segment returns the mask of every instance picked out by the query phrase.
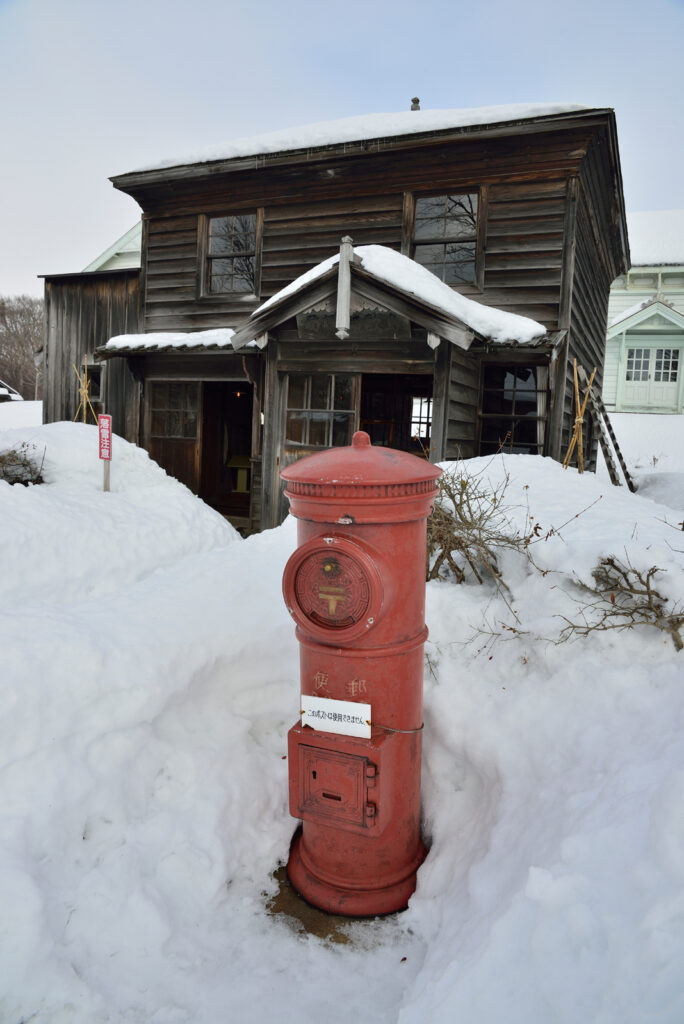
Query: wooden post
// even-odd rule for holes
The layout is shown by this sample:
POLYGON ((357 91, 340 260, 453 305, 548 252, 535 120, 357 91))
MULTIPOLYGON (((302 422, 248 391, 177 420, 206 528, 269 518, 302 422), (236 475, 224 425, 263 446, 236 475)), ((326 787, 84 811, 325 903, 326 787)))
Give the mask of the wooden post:
POLYGON ((349 337, 350 323, 351 284, 350 263, 353 256, 352 240, 350 236, 344 236, 341 241, 338 274, 338 282, 336 320, 336 337, 343 341, 349 337))
POLYGON ((110 460, 105 459, 103 462, 103 492, 110 492, 110 460))

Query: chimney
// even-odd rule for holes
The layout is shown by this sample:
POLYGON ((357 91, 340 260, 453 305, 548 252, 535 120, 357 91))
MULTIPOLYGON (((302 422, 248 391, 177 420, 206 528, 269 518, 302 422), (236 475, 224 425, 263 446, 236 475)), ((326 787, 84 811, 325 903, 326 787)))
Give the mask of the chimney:
POLYGON ((420 101, 418 97, 413 97, 411 101, 411 111, 420 111, 420 101))

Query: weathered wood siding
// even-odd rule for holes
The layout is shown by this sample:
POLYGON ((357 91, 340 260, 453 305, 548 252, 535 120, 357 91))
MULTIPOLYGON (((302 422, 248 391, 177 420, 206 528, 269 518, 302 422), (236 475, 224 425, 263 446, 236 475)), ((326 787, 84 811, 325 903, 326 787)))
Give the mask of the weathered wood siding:
MULTIPOLYGON (((580 179, 574 242, 574 268, 567 356, 559 370, 557 401, 563 396, 560 451, 551 453, 561 458, 567 448, 573 429, 575 413, 573 359, 583 366, 588 376, 596 366, 595 384, 600 394, 603 381, 608 300, 614 265, 605 246, 605 240, 598 225, 602 222, 605 213, 600 204, 597 209, 593 204, 599 197, 591 194, 597 187, 590 174, 586 173, 580 179)), ((591 440, 590 453, 585 453, 588 468, 594 469, 597 443, 596 432, 590 429, 590 418, 587 414, 584 437, 591 440)))
POLYGON ((484 290, 479 299, 488 305, 530 317, 553 329, 558 327, 565 216, 566 183, 564 179, 505 185, 492 185, 488 190, 484 276, 484 290))
POLYGON ((405 252, 409 241, 404 194, 481 190, 481 214, 484 219, 484 290, 467 284, 458 289, 487 304, 531 316, 552 329, 558 327, 563 251, 563 231, 567 180, 577 172, 590 137, 587 127, 515 139, 487 139, 433 144, 396 153, 374 153, 345 158, 338 155, 325 161, 213 177, 199 182, 174 182, 172 186, 160 184, 140 192, 132 191, 144 209, 145 331, 195 330, 239 324, 257 304, 339 249, 340 237, 349 233, 356 244, 381 244, 405 252), (200 296, 200 217, 263 208, 260 300, 220 295, 200 296))
POLYGON ((449 393, 445 453, 444 458, 449 459, 469 458, 478 454, 478 413, 480 385, 480 362, 472 355, 451 345, 451 353, 449 375, 449 393))
MULTIPOLYGON (((93 351, 115 334, 138 333, 141 329, 139 271, 132 270, 63 277, 48 277, 45 281, 46 365, 44 403, 44 422, 73 419, 79 403, 77 379, 73 368, 74 364, 80 369, 86 354, 90 364, 93 351)), ((113 430, 131 440, 137 440, 138 385, 123 359, 109 361, 103 369, 103 405, 113 418, 113 430)))

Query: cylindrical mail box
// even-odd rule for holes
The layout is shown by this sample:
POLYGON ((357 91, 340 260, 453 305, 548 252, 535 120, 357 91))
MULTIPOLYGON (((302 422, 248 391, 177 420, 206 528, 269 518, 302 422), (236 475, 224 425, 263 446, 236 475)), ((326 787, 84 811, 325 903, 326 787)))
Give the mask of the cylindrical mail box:
POLYGON ((426 521, 434 502, 441 470, 421 458, 391 449, 372 446, 366 432, 356 432, 351 445, 304 458, 282 471, 291 510, 298 520, 298 547, 284 570, 283 593, 300 641, 301 719, 289 732, 290 811, 302 821, 302 830, 293 843, 288 864, 289 880, 307 901, 327 911, 354 916, 381 914, 404 908, 416 885, 416 872, 426 853, 420 837, 420 780, 422 717, 423 647, 427 634, 425 619, 426 521))

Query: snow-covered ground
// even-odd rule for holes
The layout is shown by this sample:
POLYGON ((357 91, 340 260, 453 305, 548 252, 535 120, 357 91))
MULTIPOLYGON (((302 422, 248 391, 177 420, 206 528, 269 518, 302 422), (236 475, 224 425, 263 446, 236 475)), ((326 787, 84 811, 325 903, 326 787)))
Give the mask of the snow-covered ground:
POLYGON ((4 1023, 256 1024, 291 1021, 499 1024, 681 1024, 684 1015, 684 658, 668 635, 643 627, 557 643, 562 617, 578 620, 582 592, 569 581, 573 572, 587 581, 598 557, 612 553, 640 568, 662 567, 659 587, 674 603, 684 601, 683 507, 662 488, 656 504, 646 485, 638 495, 544 459, 522 456, 471 461, 468 469, 496 483, 510 475, 505 501, 517 526, 540 524, 531 564, 522 556, 507 554, 501 564, 512 593, 507 605, 492 585, 433 583, 428 586, 423 795, 425 836, 431 847, 406 913, 351 926, 352 943, 338 946, 296 931, 265 909, 295 826, 287 811, 286 731, 298 716, 298 645, 280 593, 281 571, 295 544, 294 522, 243 541, 223 520, 155 466, 144 452, 114 438, 111 494, 103 494, 95 428, 75 423, 3 431, 0 446, 31 439, 44 463, 45 484, 27 488, 0 483, 0 694, 0 1020, 4 1023))

